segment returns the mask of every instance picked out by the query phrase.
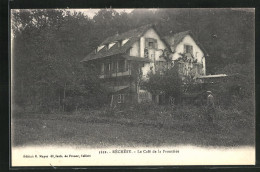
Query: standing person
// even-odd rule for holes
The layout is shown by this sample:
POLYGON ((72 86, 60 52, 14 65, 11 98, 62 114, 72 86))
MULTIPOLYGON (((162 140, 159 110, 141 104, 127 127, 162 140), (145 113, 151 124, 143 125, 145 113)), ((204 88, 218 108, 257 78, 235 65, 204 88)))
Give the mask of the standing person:
POLYGON ((215 112, 215 109, 214 98, 211 91, 207 91, 207 114, 208 120, 209 122, 213 122, 213 116, 215 112))

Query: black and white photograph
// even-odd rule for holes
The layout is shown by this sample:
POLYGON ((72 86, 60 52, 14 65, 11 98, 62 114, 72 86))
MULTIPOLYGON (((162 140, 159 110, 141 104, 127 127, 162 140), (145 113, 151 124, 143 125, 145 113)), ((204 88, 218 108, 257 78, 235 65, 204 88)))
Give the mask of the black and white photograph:
POLYGON ((67 9, 14 9, 10 10, 11 70, 11 167, 48 166, 103 166, 210 165, 255 165, 255 8, 133 8, 67 9))

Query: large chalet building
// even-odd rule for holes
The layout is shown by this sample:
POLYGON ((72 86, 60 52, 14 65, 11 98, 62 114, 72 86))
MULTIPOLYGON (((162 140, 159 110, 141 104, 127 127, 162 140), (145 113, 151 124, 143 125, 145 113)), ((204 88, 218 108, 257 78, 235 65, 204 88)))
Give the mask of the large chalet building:
POLYGON ((139 85, 140 79, 146 79, 149 72, 159 72, 169 66, 169 58, 170 60, 170 65, 178 65, 179 73, 183 79, 187 76, 191 75, 195 77, 204 76, 206 73, 206 65, 205 61, 206 53, 202 46, 195 40, 191 32, 187 31, 162 37, 160 35, 154 25, 147 25, 121 34, 117 34, 106 39, 81 61, 85 67, 95 66, 99 73, 99 78, 103 80, 111 90, 112 94, 111 98, 112 102, 121 103, 134 102, 151 101, 160 102, 160 93, 156 94, 152 94, 147 91, 142 89, 139 85), (166 54, 168 58, 165 58, 166 54))

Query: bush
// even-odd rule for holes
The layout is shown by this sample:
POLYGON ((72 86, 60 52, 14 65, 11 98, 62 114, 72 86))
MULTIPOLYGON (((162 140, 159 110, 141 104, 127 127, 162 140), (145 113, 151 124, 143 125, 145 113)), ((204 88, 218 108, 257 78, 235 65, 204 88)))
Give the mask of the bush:
POLYGON ((142 86, 143 87, 147 90, 153 94, 164 93, 165 95, 174 97, 176 100, 177 103, 182 94, 182 81, 179 75, 177 67, 173 67, 164 71, 160 71, 164 73, 162 74, 159 72, 153 73, 151 72, 148 76, 149 79, 147 81, 143 81, 142 86))
POLYGON ((104 105, 108 103, 108 98, 105 97, 105 95, 99 95, 101 96, 95 95, 97 96, 81 96, 67 97, 64 102, 65 107, 65 111, 73 111, 81 109, 99 108, 103 107, 104 105))

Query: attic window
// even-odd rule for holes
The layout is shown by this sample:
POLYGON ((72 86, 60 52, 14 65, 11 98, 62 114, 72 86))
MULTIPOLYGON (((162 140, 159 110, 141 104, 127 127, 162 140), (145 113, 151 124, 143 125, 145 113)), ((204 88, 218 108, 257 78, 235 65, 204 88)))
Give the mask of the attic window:
POLYGON ((154 48, 154 42, 149 42, 148 46, 150 47, 148 48, 154 48))
POLYGON ((126 39, 122 41, 122 46, 127 42, 130 40, 128 39, 126 39))
POLYGON ((109 49, 117 43, 111 43, 108 45, 108 49, 109 49))
POLYGON ((106 45, 102 45, 97 47, 96 52, 98 52, 106 45))
POLYGON ((188 53, 193 54, 193 46, 189 45, 184 45, 184 53, 188 53))

